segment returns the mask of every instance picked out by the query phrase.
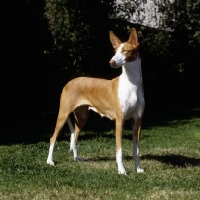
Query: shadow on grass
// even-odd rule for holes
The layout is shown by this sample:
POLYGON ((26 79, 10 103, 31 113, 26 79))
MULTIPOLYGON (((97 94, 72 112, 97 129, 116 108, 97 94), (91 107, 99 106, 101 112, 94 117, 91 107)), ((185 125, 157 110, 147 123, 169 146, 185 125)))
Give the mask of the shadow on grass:
MULTIPOLYGON (((141 160, 155 160, 166 164, 174 167, 175 168, 185 168, 193 166, 193 167, 198 166, 199 168, 200 164, 200 159, 192 158, 180 155, 175 155, 173 154, 161 156, 147 154, 141 157, 141 160)), ((83 158, 85 163, 86 162, 100 162, 111 161, 115 161, 116 159, 116 157, 112 156, 111 157, 105 156, 97 156, 99 157, 83 158)), ((124 160, 130 160, 134 161, 132 156, 124 156, 124 160)), ((56 161, 55 164, 57 163, 56 161)))
POLYGON ((97 162, 112 161, 117 159, 115 157, 101 156, 97 156, 99 157, 89 158, 84 159, 85 162, 97 162))
POLYGON ((191 166, 200 166, 200 159, 192 158, 180 155, 175 155, 173 154, 160 156, 147 154, 147 155, 142 156, 141 159, 146 160, 156 160, 160 162, 165 163, 169 165, 172 165, 173 167, 184 168, 191 166))
MULTIPOLYGON (((0 145, 8 145, 22 143, 28 144, 37 143, 43 141, 48 142, 54 131, 54 126, 55 128, 57 114, 50 116, 35 116, 31 118, 27 117, 24 119, 17 119, 14 121, 0 124, 0 145)), ((195 110, 175 111, 160 113, 144 113, 143 124, 142 129, 146 129, 157 126, 169 126, 179 124, 183 124, 188 123, 190 119, 196 118, 200 118, 200 109, 193 109, 195 110)), ((110 120, 106 118, 102 118, 97 114, 93 112, 90 112, 89 118, 87 123, 83 130, 86 134, 80 134, 80 140, 86 140, 94 138, 100 136, 107 138, 113 138, 115 137, 114 133, 110 132, 110 131, 115 129, 115 122, 110 120)), ((69 140, 70 132, 67 123, 66 123, 57 140, 69 140)), ((132 140, 131 132, 131 120, 125 121, 124 128, 126 130, 130 130, 130 134, 128 135, 126 134, 122 137, 132 140)), ((73 122, 73 116, 72 119, 73 122)))
MULTIPOLYGON (((186 168, 192 166, 194 167, 197 166, 199 167, 200 165, 200 159, 192 158, 180 155, 175 155, 173 154, 161 156, 147 154, 141 157, 141 160, 155 160, 160 162, 163 163, 173 166, 175 168, 186 168)), ((112 161, 117 159, 115 157, 111 157, 99 156, 98 157, 85 159, 86 162, 95 161, 99 162, 108 161, 112 161)), ((133 160, 133 157, 131 156, 124 156, 124 160, 133 160)))

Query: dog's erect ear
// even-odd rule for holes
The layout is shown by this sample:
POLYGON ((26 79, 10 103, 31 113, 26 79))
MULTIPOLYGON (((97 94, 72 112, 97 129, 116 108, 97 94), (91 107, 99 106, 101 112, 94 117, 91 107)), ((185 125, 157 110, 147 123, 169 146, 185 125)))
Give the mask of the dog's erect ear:
POLYGON ((121 42, 117 36, 111 31, 109 31, 110 40, 114 49, 117 50, 117 49, 121 43, 121 42))
POLYGON ((129 41, 128 42, 132 44, 132 45, 137 47, 138 46, 139 46, 138 38, 136 29, 134 28, 132 28, 129 38, 129 41))

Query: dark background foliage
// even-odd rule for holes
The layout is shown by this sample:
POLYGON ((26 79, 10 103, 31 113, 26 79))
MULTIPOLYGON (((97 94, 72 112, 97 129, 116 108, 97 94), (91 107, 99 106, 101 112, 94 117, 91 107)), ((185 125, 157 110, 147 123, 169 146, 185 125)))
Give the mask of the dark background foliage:
MULTIPOLYGON (((7 1, 1 2, 3 10, 1 20, 1 71, 2 69, 1 78, 1 110, 2 122, 19 121, 31 121, 52 115, 56 118, 59 105, 59 98, 63 86, 71 79, 78 76, 91 76, 111 79, 121 73, 121 69, 113 69, 107 64, 114 53, 108 35, 108 30, 113 30, 119 37, 122 41, 127 41, 131 27, 136 27, 138 31, 140 44, 140 53, 142 60, 142 67, 144 79, 146 106, 146 112, 151 111, 155 112, 170 109, 194 108, 199 107, 200 95, 197 93, 200 91, 199 76, 200 68, 200 22, 199 18, 200 0, 192 1, 186 0, 169 5, 166 0, 166 6, 158 8, 166 14, 166 21, 160 28, 156 29, 147 27, 137 24, 131 24, 126 19, 126 12, 122 18, 116 18, 116 7, 113 7, 114 0, 48 0, 44 1, 36 0, 21 0, 19 1, 7 1), (170 31, 165 27, 171 27, 170 31)), ((131 11, 135 9, 130 7, 131 11)))

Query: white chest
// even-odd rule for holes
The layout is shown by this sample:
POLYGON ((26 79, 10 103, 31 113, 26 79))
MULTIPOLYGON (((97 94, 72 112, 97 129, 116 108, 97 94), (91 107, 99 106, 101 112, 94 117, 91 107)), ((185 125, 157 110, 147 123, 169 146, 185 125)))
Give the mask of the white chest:
POLYGON ((140 66, 139 67, 134 69, 134 72, 132 69, 134 68, 130 67, 131 71, 127 71, 127 65, 125 70, 124 66, 122 72, 122 73, 119 79, 118 96, 121 109, 124 119, 126 120, 132 117, 136 117, 142 115, 140 114, 143 109, 144 105, 143 93, 142 88, 142 78, 140 66))
POLYGON ((137 104, 137 87, 131 87, 127 84, 122 81, 124 80, 119 80, 118 96, 120 105, 124 118, 130 118, 130 115, 136 110, 137 104))

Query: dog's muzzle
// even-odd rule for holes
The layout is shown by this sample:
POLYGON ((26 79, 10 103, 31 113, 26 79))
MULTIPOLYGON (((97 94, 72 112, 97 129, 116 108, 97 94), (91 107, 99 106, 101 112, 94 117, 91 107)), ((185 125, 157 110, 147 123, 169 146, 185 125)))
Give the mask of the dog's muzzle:
POLYGON ((115 61, 114 60, 110 60, 109 65, 110 63, 111 67, 115 68, 119 68, 118 67, 115 61))

